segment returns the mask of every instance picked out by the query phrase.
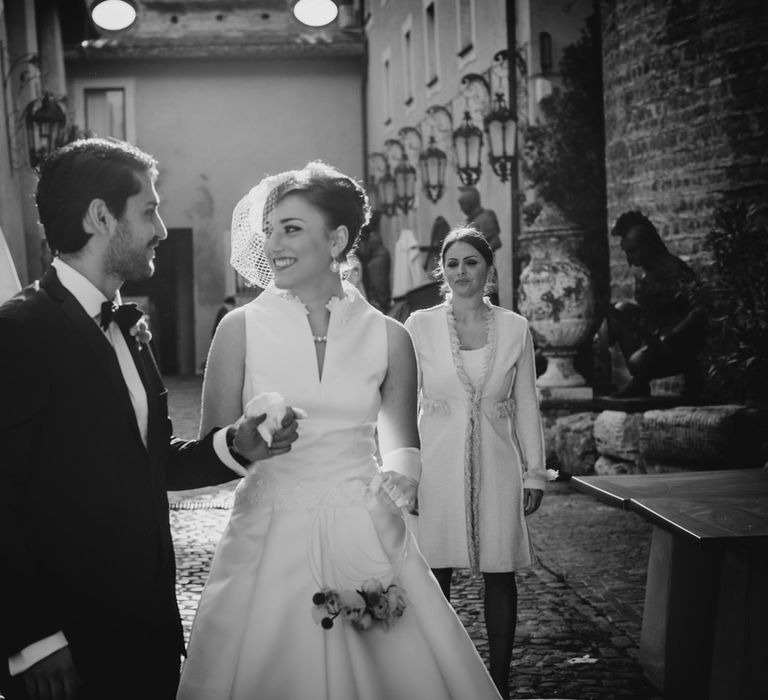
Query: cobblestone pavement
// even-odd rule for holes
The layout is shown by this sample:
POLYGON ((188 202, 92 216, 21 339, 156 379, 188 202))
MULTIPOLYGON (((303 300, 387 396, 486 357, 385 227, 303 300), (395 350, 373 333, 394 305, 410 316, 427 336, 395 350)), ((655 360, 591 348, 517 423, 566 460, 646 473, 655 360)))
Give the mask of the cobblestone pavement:
MULTIPOLYGON (((528 520, 539 564, 518 574, 519 610, 512 674, 512 698, 551 698, 660 700, 661 696, 644 680, 637 656, 651 527, 637 516, 604 505, 570 488, 566 482, 555 482, 547 491, 540 510, 528 520)), ((171 493, 171 519, 178 564, 177 590, 185 633, 188 637, 195 610, 217 541, 227 521, 235 482, 218 488, 171 493)), ((487 646, 482 609, 482 582, 470 579, 465 573, 455 572, 452 602, 483 658, 487 660, 487 646)), ((194 437, 199 423, 200 378, 167 379, 174 430, 180 437, 194 437)))

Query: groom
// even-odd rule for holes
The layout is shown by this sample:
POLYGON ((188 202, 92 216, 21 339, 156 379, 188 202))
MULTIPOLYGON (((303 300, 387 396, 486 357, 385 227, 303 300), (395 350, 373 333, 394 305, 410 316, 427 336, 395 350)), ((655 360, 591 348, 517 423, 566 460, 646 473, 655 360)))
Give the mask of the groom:
POLYGON ((196 442, 172 438, 165 390, 148 340, 149 334, 135 305, 120 306, 119 288, 125 280, 143 280, 153 275, 155 248, 168 234, 158 212, 157 163, 152 157, 123 142, 91 138, 66 145, 43 162, 36 194, 39 218, 50 246, 58 254, 43 278, 0 307, 0 655, 0 694, 8 698, 116 700, 131 698, 173 700, 185 645, 175 595, 175 568, 166 492, 226 482, 245 472, 243 466, 289 451, 298 433, 291 410, 268 448, 256 428, 263 418, 239 419, 234 425, 215 430, 196 442))

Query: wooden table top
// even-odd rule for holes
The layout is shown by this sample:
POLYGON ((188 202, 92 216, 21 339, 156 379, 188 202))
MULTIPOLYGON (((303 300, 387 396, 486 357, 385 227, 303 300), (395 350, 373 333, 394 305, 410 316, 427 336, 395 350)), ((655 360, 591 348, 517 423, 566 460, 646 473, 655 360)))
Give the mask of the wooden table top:
POLYGON ((670 532, 693 540, 700 544, 721 544, 742 538, 761 543, 768 543, 768 469, 746 469, 655 474, 608 476, 586 476, 572 477, 570 482, 576 488, 614 506, 632 510, 656 525, 670 532))

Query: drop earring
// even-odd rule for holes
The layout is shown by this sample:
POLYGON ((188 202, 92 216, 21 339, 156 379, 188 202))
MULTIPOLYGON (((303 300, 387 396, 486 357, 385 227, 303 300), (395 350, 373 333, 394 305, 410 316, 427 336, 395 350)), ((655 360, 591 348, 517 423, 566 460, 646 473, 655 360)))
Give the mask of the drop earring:
POLYGON ((334 258, 332 258, 330 265, 330 270, 334 273, 338 273, 340 268, 339 262, 334 258))

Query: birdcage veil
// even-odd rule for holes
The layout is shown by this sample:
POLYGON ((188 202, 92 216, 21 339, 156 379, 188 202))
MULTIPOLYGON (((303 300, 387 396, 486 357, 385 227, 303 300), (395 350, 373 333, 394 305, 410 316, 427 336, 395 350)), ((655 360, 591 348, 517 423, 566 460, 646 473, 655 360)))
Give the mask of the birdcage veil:
POLYGON ((265 177, 261 182, 250 190, 235 206, 232 217, 231 236, 231 251, 230 262, 233 268, 250 284, 265 288, 273 281, 273 273, 264 250, 264 240, 271 232, 274 207, 280 195, 293 182, 296 171, 286 171, 281 173, 265 177))

